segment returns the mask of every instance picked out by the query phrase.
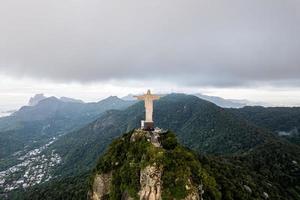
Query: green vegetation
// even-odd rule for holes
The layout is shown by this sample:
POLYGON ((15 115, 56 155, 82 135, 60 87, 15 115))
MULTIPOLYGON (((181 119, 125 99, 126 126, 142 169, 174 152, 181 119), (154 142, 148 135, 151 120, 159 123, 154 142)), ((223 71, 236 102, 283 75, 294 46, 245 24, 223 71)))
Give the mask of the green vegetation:
POLYGON ((198 155, 194 152, 183 147, 177 143, 175 135, 169 131, 160 137, 163 149, 157 148, 150 144, 143 138, 136 142, 129 142, 131 133, 113 142, 108 151, 99 161, 94 174, 99 173, 105 173, 113 171, 113 183, 111 187, 114 195, 109 199, 118 199, 125 191, 133 196, 139 191, 139 171, 149 164, 155 163, 163 168, 162 183, 163 181, 163 191, 162 195, 163 199, 183 199, 188 193, 185 186, 191 184, 201 186, 204 191, 204 199, 211 199, 234 200, 238 199, 249 200, 255 199, 260 200, 267 199, 266 195, 271 199, 299 199, 300 195, 300 164, 300 148, 283 141, 271 141, 243 154, 236 156, 226 156, 198 155))
MULTIPOLYGON (((142 138, 133 145, 129 145, 130 133, 116 140, 121 134, 139 126, 140 120, 144 118, 144 107, 142 102, 136 104, 123 111, 112 110, 105 113, 95 121, 82 129, 71 132, 63 136, 49 147, 49 151, 56 150, 62 158, 62 163, 55 171, 54 175, 60 179, 54 179, 47 183, 34 187, 34 193, 31 188, 25 193, 34 194, 36 198, 56 194, 57 199, 82 199, 77 195, 77 191, 87 192, 86 179, 79 179, 79 174, 87 173, 97 165, 96 172, 115 170, 113 179, 115 187, 111 188, 116 196, 110 198, 117 199, 122 191, 133 194, 140 189, 137 180, 139 171, 148 164, 156 162, 164 166, 163 180, 171 186, 163 191, 166 199, 168 195, 183 196, 186 192, 182 186, 186 182, 186 178, 178 179, 177 175, 181 177, 192 177, 192 183, 203 185, 206 199, 217 199, 228 200, 243 199, 247 200, 258 199, 265 199, 265 192, 272 199, 278 200, 285 199, 291 200, 299 199, 300 189, 299 171, 300 161, 300 151, 298 147, 277 136, 273 131, 290 131, 292 127, 297 127, 298 120, 296 112, 291 109, 291 118, 286 114, 282 115, 275 112, 268 114, 257 115, 251 119, 237 114, 237 110, 220 108, 211 103, 188 95, 173 94, 165 97, 155 103, 154 120, 157 126, 174 130, 180 143, 193 150, 188 150, 178 144, 174 134, 170 133, 161 136, 163 149, 154 148, 142 138), (103 153, 112 141, 114 142, 104 156, 103 153), (70 186, 59 187, 64 183, 63 179, 70 186), (200 153, 197 160, 193 151, 200 153), (64 187, 68 196, 63 196, 64 187), (102 155, 103 155, 98 163, 97 158, 102 155), (251 188, 251 192, 248 191, 247 187, 251 188), (258 128, 265 124, 264 128, 258 128)), ((285 137, 291 141, 297 143, 294 137, 285 137)))
POLYGON ((267 129, 276 133, 281 133, 283 137, 293 143, 300 145, 300 107, 271 107, 267 108, 258 106, 249 106, 239 109, 227 109, 241 119, 244 119, 260 127, 267 129))
MULTIPOLYGON (((211 103, 190 95, 176 94, 172 94, 162 98, 154 104, 154 119, 156 126, 166 128, 175 132, 180 143, 192 149, 202 153, 222 155, 227 154, 236 154, 245 152, 253 148, 270 140, 278 139, 272 133, 261 129, 248 123, 244 120, 240 119, 230 112, 211 103)), ((143 102, 139 102, 124 110, 116 110, 108 111, 91 124, 77 131, 71 132, 63 136, 49 148, 57 151, 62 157, 63 163, 56 171, 56 175, 75 175, 79 173, 85 172, 95 166, 98 156, 101 155, 111 142, 122 134, 140 126, 140 120, 144 118, 144 107, 143 102), (76 167, 73 166, 76 162, 76 167)))
MULTIPOLYGON (((184 186, 189 183, 189 178, 194 185, 202 186, 204 193, 204 199, 211 199, 234 200, 238 199, 249 200, 255 199, 260 200, 266 199, 266 195, 273 200, 292 200, 299 199, 300 193, 300 150, 298 146, 290 144, 286 142, 276 141, 265 144, 243 154, 235 156, 217 156, 197 154, 193 151, 187 149, 178 144, 174 134, 170 132, 161 135, 162 148, 156 148, 142 137, 138 138, 135 142, 130 142, 132 131, 113 141, 104 155, 100 157, 95 168, 89 176, 77 176, 68 178, 56 179, 44 184, 35 187, 26 192, 25 199, 43 199, 48 196, 48 199, 85 199, 88 192, 91 188, 95 174, 113 171, 113 177, 111 187, 111 195, 106 198, 111 199, 120 199, 121 194, 125 192, 133 197, 137 198, 136 194, 140 189, 139 179, 140 177, 140 170, 150 164, 156 163, 163 166, 163 199, 175 198, 179 199, 185 196, 187 192, 184 186), (245 188, 251 188, 250 192, 245 188)), ((20 197, 15 199, 24 199, 24 196, 20 197)), ((15 196, 19 195, 24 193, 17 193, 15 196)))
POLYGON ((239 109, 227 109, 230 111, 235 114, 239 117, 247 120, 261 127, 264 127, 273 131, 289 131, 295 128, 299 129, 300 131, 300 107, 272 107, 250 106, 246 106, 246 107, 239 109))
POLYGON ((284 142, 273 142, 259 147, 254 150, 242 155, 231 157, 218 157, 199 155, 199 160, 211 175, 216 179, 218 186, 221 190, 222 194, 222 199, 226 200, 243 199, 265 199, 264 193, 268 194, 269 199, 286 199, 292 200, 296 199, 300 199, 300 176, 299 155, 300 149, 296 146, 292 146, 284 142), (248 186, 251 190, 251 192, 247 192, 244 185, 248 186))
MULTIPOLYGON (((148 165, 152 165, 161 166, 163 172, 162 177, 163 186, 162 184, 163 191, 162 195, 163 199, 181 199, 187 196, 190 191, 186 189, 187 184, 191 187, 191 184, 199 186, 203 184, 207 199, 220 199, 221 195, 217 190, 215 180, 202 167, 195 154, 178 144, 175 135, 169 131, 161 136, 161 140, 163 148, 159 148, 155 147, 143 137, 136 137, 135 142, 130 141, 133 131, 116 140, 110 145, 108 150, 100 159, 91 179, 93 181, 95 174, 113 172, 113 175, 109 199, 121 199, 122 194, 126 192, 132 197, 136 199, 138 198, 137 194, 140 189, 140 171, 148 165)), ((198 188, 192 188, 195 190, 198 192, 198 188)))
POLYGON ((23 197, 20 199, 29 200, 41 200, 39 199, 48 200, 60 200, 64 199, 65 200, 70 199, 78 200, 82 199, 86 199, 87 195, 88 187, 88 175, 87 173, 85 174, 79 175, 75 177, 71 177, 54 179, 54 181, 48 182, 45 183, 38 186, 35 186, 26 192, 25 192, 23 197))
MULTIPOLYGON (((163 190, 162 199, 182 199, 187 196, 189 191, 186 189, 186 185, 190 185, 190 183, 199 187, 202 186, 204 191, 206 191, 204 195, 204 199, 221 199, 221 194, 217 189, 215 179, 207 173, 207 171, 203 168, 198 160, 196 155, 191 151, 185 148, 177 143, 176 138, 174 134, 170 132, 162 136, 162 145, 164 149, 166 149, 162 164, 164 169, 162 178, 163 186, 163 190)), ((193 188, 198 192, 198 188, 193 188)))
POLYGON ((205 153, 222 155, 229 154, 235 154, 245 152, 256 146, 264 143, 268 140, 271 140, 275 137, 269 132, 250 124, 246 121, 239 118, 226 110, 211 103, 189 95, 174 94, 166 96, 156 103, 155 108, 154 117, 157 122, 158 127, 162 127, 174 130, 180 142, 186 146, 199 152, 205 153))
MULTIPOLYGON (((16 151, 23 150, 26 145, 33 149, 32 145, 37 145, 44 144, 49 138, 77 130, 97 119, 106 111, 112 109, 123 109, 133 104, 133 101, 124 101, 115 97, 111 97, 96 103, 82 103, 64 102, 54 97, 50 97, 41 101, 40 103, 35 106, 25 106, 11 116, 0 118, 0 159, 6 158, 16 151)), ((5 165, 0 164, 0 168, 5 165)))

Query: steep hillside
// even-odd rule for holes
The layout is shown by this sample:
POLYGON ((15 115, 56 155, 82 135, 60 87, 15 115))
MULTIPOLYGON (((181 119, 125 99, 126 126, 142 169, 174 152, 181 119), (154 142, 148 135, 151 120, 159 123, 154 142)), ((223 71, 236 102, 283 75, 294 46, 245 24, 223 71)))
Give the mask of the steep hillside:
POLYGON ((258 126, 263 127, 267 129, 272 131, 296 144, 300 144, 300 107, 260 107, 256 106, 252 107, 248 106, 240 109, 229 109, 229 111, 233 113, 238 117, 247 120, 252 123, 258 126))
POLYGON ((291 200, 300 199, 300 151, 299 147, 282 141, 277 141, 267 144, 261 145, 250 151, 238 156, 228 156, 214 157, 206 155, 207 156, 199 156, 200 161, 208 172, 213 175, 222 193, 222 199, 268 199, 287 199, 291 200), (244 193, 243 191, 248 191, 248 193, 244 193))
POLYGON ((46 181, 52 177, 52 170, 61 162, 61 157, 53 150, 48 150, 49 146, 60 137, 68 132, 76 130, 98 118, 106 111, 110 109, 123 109, 134 103, 122 100, 116 97, 111 97, 96 103, 89 103, 87 104, 62 101, 54 97, 41 100, 36 106, 27 106, 22 108, 11 116, 4 118, 0 118, 0 199, 3 190, 8 191, 21 187, 28 187, 46 181))
POLYGON ((174 134, 170 132, 156 131, 158 132, 150 132, 139 130, 135 130, 114 141, 110 146, 108 150, 100 159, 91 177, 91 188, 89 193, 90 199, 99 200, 104 198, 115 199, 128 199, 132 198, 137 199, 153 200, 164 199, 178 199, 195 200, 203 198, 208 199, 220 199, 221 195, 217 190, 215 180, 202 167, 195 154, 178 144, 174 134))
POLYGON ((260 145, 252 150, 236 156, 215 156, 198 154, 182 146, 177 142, 174 133, 161 131, 151 133, 138 130, 134 130, 113 141, 109 146, 104 155, 101 156, 92 172, 90 172, 89 178, 85 175, 59 179, 35 187, 24 193, 16 193, 12 196, 30 200, 41 199, 86 199, 87 195, 93 199, 128 199, 133 198, 138 199, 142 196, 147 200, 151 195, 153 200, 160 196, 164 199, 192 199, 196 200, 201 198, 214 200, 218 199, 227 200, 235 200, 239 199, 248 200, 264 200, 268 199, 277 200, 294 200, 300 198, 300 151, 299 147, 280 141, 260 145), (161 137, 157 140, 153 139, 158 135, 161 137), (160 145, 156 145, 159 140, 160 145))
MULTIPOLYGON (((218 154, 228 154, 244 152, 256 146, 277 139, 272 134, 250 125, 246 122, 235 117, 230 113, 223 109, 211 103, 189 95, 173 94, 162 98, 154 104, 154 119, 157 126, 166 128, 175 131, 181 143, 199 152, 218 154)), ((63 162, 57 172, 59 174, 70 174, 86 170, 93 166, 96 157, 103 152, 113 139, 128 131, 140 126, 140 120, 144 118, 144 107, 143 102, 140 102, 122 111, 110 111, 106 113, 97 120, 81 130, 73 132, 62 137, 52 145, 50 149, 56 150, 63 158, 63 162), (72 166, 76 162, 76 167, 72 166)))
POLYGON ((202 152, 218 154, 236 153, 245 151, 250 149, 269 140, 275 139, 271 134, 247 123, 247 122, 236 117, 224 109, 217 106, 216 105, 193 96, 174 94, 162 99, 163 100, 157 102, 157 111, 155 115, 158 127, 165 127, 176 132, 180 141, 191 148, 202 152))
POLYGON ((86 103, 88 104, 62 101, 54 97, 50 97, 42 100, 36 106, 25 106, 11 116, 3 118, 0 118, 0 134, 1 138, 0 142, 0 159, 10 154, 22 149, 26 146, 30 145, 33 141, 46 140, 54 136, 60 135, 70 131, 75 130, 91 122, 100 116, 104 112, 111 109, 123 109, 133 104, 133 102, 122 100, 116 97, 111 97, 96 103, 86 103), (13 144, 11 145, 5 145, 7 144, 13 144))

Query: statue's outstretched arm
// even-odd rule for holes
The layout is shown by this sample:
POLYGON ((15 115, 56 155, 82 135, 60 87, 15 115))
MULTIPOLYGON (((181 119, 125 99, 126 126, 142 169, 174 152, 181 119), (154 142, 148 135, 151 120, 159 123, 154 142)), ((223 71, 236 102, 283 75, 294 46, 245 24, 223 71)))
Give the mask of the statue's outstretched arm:
POLYGON ((142 96, 133 96, 139 100, 144 100, 145 99, 145 95, 140 95, 142 96))
POLYGON ((153 100, 157 100, 161 98, 161 96, 157 95, 153 95, 153 100))

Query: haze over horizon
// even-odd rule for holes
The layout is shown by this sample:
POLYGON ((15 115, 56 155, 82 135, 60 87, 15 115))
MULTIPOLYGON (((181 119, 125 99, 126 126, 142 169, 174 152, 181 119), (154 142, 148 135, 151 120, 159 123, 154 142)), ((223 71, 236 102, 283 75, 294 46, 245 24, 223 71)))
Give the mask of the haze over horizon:
POLYGON ((4 107, 9 109, 18 107, 27 103, 29 98, 37 93, 44 93, 48 96, 64 96, 81 99, 85 101, 97 101, 111 95, 124 96, 130 93, 142 93, 149 88, 158 93, 182 92, 191 94, 198 93, 232 99, 243 99, 268 103, 276 106, 300 106, 300 37, 300 2, 291 0, 248 0, 244 1, 228 0, 221 1, 213 0, 194 0, 188 1, 172 0, 160 1, 156 0, 144 2, 136 0, 123 1, 117 0, 108 1, 90 0, 64 1, 12 0, 0 4, 0 109, 4 107))

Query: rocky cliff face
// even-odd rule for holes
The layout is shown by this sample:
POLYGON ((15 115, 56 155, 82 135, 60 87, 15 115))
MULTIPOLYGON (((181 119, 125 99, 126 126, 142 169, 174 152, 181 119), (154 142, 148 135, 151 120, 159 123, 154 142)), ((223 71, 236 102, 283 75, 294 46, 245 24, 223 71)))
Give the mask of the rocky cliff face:
MULTIPOLYGON (((138 196, 140 200, 162 200, 162 182, 161 178, 163 170, 161 166, 152 165, 154 166, 148 166, 144 169, 141 170, 140 175, 140 191, 138 192, 138 196)), ((105 199, 109 196, 110 192, 110 186, 112 178, 112 173, 105 174, 97 174, 95 177, 92 189, 92 194, 90 197, 91 200, 101 200, 105 199)), ((197 191, 194 191, 184 198, 184 200, 202 200, 202 199, 197 191)), ((127 192, 122 193, 122 200, 134 200, 127 192)), ((190 188, 187 185, 186 188, 190 188)))
MULTIPOLYGON (((135 130, 131 133, 127 134, 113 142, 108 151, 100 160, 97 166, 95 176, 94 174, 89 199, 95 200, 112 199, 132 200, 130 199, 151 200, 171 199, 194 200, 201 200, 204 191, 201 178, 201 169, 198 162, 189 151, 179 145, 176 140, 174 135, 167 131, 157 130, 152 132, 148 132, 140 130, 135 130), (193 167, 195 171, 190 171, 193 167)), ((209 176, 205 175, 207 180, 209 180, 209 176)))
POLYGON ((160 200, 161 198, 162 182, 161 179, 163 166, 158 166, 155 164, 156 165, 148 166, 141 170, 140 177, 140 183, 141 189, 139 192, 140 199, 151 200, 160 200))
POLYGON ((92 194, 91 199, 94 200, 101 200, 105 198, 105 196, 109 195, 110 191, 110 186, 112 178, 112 173, 110 172, 111 173, 101 174, 97 174, 95 177, 93 184, 92 191, 93 191, 92 194))

